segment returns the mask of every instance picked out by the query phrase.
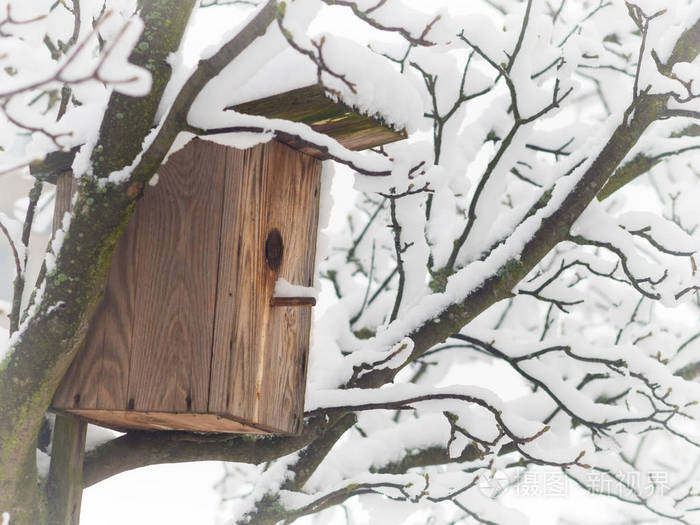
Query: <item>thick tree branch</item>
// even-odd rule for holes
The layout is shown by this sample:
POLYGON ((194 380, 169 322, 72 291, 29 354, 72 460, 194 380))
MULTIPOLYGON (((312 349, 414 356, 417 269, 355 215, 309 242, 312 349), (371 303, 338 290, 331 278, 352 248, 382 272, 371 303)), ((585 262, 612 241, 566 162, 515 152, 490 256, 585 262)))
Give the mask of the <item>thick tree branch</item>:
MULTIPOLYGON (((376 387, 391 381, 398 371, 435 345, 443 341, 453 333, 457 333, 470 321, 493 304, 512 295, 511 291, 537 264, 553 247, 567 238, 569 229, 598 193, 651 123, 662 117, 670 95, 652 95, 641 93, 630 109, 631 117, 627 122, 623 121, 614 131, 610 138, 555 211, 543 218, 540 226, 514 258, 502 263, 498 271, 491 275, 462 301, 451 305, 435 318, 415 329, 408 335, 414 342, 414 348, 411 355, 401 367, 375 369, 358 378, 353 386, 376 387)), ((700 19, 693 26, 684 32, 674 48, 671 60, 692 59, 700 52, 700 19)), ((533 213, 538 209, 536 203, 533 213)))
POLYGON ((84 486, 88 487, 112 476, 133 469, 156 464, 201 461, 221 461, 257 464, 273 460, 296 451, 308 445, 324 433, 328 424, 324 418, 311 418, 306 421, 301 434, 296 436, 259 437, 223 434, 215 435, 199 434, 188 432, 160 432, 131 431, 121 437, 107 442, 86 453, 83 474, 84 486))
MULTIPOLYGON (((326 456, 331 449, 344 433, 356 423, 356 416, 352 414, 341 414, 334 418, 328 420, 324 428, 324 432, 315 440, 299 452, 297 460, 289 469, 292 475, 281 485, 280 490, 300 490, 326 456)), ((255 508, 240 519, 245 523, 254 523, 258 525, 271 525, 289 517, 289 511, 279 504, 279 494, 267 492, 257 501, 255 508)), ((324 415, 320 418, 325 420, 324 415)))
MULTIPOLYGON (((647 155, 640 153, 617 169, 597 195, 598 200, 603 200, 610 196, 619 189, 631 182, 641 175, 647 173, 666 158, 682 154, 687 152, 700 150, 700 144, 698 144, 672 150, 652 156, 647 155)), ((700 136, 700 125, 691 125, 682 131, 673 135, 677 137, 684 136, 692 136, 696 137, 700 136)))

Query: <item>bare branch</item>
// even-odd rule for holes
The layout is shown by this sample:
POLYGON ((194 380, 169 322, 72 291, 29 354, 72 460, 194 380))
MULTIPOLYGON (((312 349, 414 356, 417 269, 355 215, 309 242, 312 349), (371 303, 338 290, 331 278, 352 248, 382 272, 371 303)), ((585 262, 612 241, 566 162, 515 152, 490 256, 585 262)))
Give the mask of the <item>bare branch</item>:
POLYGON ((348 0, 322 0, 328 5, 349 7, 355 16, 369 25, 382 31, 399 33, 406 41, 415 46, 431 46, 435 43, 425 39, 435 23, 440 19, 439 15, 426 25, 421 35, 416 37, 403 27, 399 26, 386 26, 373 17, 368 16, 369 14, 383 5, 385 1, 381 1, 374 6, 364 11, 359 8, 356 3, 348 0))
POLYGON ((25 287, 25 274, 27 265, 29 241, 37 204, 42 192, 43 184, 40 180, 35 182, 29 194, 29 200, 23 226, 21 241, 24 248, 24 258, 22 262, 22 272, 17 274, 14 282, 13 291, 13 298, 12 309, 10 315, 10 335, 19 329, 22 298, 25 287))
POLYGON ((18 277, 22 275, 23 271, 21 260, 17 247, 13 239, 6 226, 0 220, 0 231, 2 231, 6 238, 10 246, 12 254, 14 259, 16 275, 18 277))

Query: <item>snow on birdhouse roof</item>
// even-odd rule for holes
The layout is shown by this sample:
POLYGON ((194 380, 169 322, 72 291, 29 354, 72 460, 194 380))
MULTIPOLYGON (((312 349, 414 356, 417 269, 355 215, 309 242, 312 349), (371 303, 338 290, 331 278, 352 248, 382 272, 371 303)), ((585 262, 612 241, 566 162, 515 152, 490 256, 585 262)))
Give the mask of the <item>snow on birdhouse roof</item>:
POLYGON ((306 123, 316 130, 334 138, 350 149, 363 149, 405 138, 406 134, 417 128, 423 112, 423 105, 419 95, 406 77, 400 73, 385 59, 353 41, 331 35, 324 35, 314 40, 322 43, 323 62, 339 77, 324 72, 319 78, 317 67, 310 59, 291 48, 287 48, 265 63, 245 82, 232 93, 227 109, 245 113, 306 123), (375 128, 376 144, 365 136, 355 140, 343 140, 355 131, 362 135, 362 127, 375 128))

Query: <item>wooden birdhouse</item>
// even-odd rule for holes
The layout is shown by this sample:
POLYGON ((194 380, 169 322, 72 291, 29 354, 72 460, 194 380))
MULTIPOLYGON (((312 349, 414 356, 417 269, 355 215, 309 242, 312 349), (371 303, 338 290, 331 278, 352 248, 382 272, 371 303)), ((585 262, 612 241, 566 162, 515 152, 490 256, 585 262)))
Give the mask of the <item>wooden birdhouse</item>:
MULTIPOLYGON (((118 244, 102 300, 92 320, 83 346, 55 394, 52 409, 76 415, 93 423, 117 429, 156 429, 243 433, 297 433, 302 422, 312 303, 308 298, 274 298, 275 283, 280 277, 295 285, 313 286, 322 153, 306 145, 273 141, 243 150, 195 139, 171 157, 159 170, 158 184, 148 187, 118 244)), ((403 134, 326 97, 322 86, 315 85, 234 107, 236 111, 303 122, 331 136, 350 149, 364 149, 404 138, 403 134)))

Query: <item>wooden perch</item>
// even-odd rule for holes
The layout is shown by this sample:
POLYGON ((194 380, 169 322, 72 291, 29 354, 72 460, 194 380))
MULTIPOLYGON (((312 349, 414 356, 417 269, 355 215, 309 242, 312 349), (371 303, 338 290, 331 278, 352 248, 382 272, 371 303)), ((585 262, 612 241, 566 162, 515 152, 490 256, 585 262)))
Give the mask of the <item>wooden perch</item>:
POLYGON ((270 301, 270 306, 274 307, 283 306, 316 306, 316 299, 313 297, 272 297, 270 301))

